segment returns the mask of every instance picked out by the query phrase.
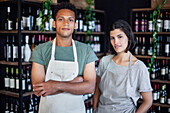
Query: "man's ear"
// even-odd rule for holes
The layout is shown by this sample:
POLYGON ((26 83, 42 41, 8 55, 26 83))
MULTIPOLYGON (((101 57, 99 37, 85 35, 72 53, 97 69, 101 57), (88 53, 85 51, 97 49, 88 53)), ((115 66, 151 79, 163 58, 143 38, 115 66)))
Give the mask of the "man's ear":
POLYGON ((74 29, 76 29, 78 25, 78 23, 76 21, 75 24, 74 29))
POLYGON ((56 28, 56 25, 54 20, 53 23, 53 28, 56 28))

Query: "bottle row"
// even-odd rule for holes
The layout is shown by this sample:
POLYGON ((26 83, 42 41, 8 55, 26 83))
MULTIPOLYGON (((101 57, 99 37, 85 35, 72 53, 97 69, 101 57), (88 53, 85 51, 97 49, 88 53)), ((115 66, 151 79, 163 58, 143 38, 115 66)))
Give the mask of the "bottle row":
MULTIPOLYGON (((21 30, 34 30, 41 31, 41 27, 43 24, 43 28, 47 31, 55 31, 55 28, 53 26, 53 22, 55 17, 52 15, 54 15, 52 10, 49 12, 46 8, 44 11, 42 15, 45 17, 45 21, 44 24, 41 17, 40 19, 40 8, 36 9, 31 7, 23 7, 22 11, 21 26, 21 30), (50 15, 53 18, 46 18, 50 15), (35 15, 33 11, 37 12, 35 15), (51 14, 48 14, 49 13, 51 14)), ((85 12, 79 11, 78 13, 76 23, 77 21, 77 29, 76 27, 75 31, 84 32, 82 31, 86 32, 87 30, 88 29, 92 31, 93 32, 101 32, 101 23, 99 19, 93 20, 89 20, 91 21, 86 22, 85 16, 85 12), (90 24, 89 25, 89 26, 86 25, 90 24)), ((18 28, 18 17, 16 20, 11 14, 11 7, 8 6, 7 9, 7 16, 5 24, 5 30, 17 30, 18 28)), ((92 17, 95 18, 97 17, 92 17)))
POLYGON ((170 106, 170 94, 169 90, 170 92, 170 87, 168 85, 164 84, 158 84, 154 83, 152 84, 153 92, 153 102, 156 103, 165 104, 169 104, 170 106))
MULTIPOLYGON (((48 42, 46 41, 50 41, 54 38, 50 37, 49 37, 45 35, 24 35, 26 36, 22 36, 25 38, 21 38, 21 55, 22 61, 29 62, 29 60, 31 56, 31 54, 34 48, 35 47, 40 44, 43 43, 48 42)), ((10 62, 8 61, 13 62, 19 61, 18 60, 18 40, 15 35, 7 35, 6 42, 4 46, 4 57, 5 61, 10 62)), ((84 43, 88 43, 91 46, 95 53, 100 53, 101 51, 100 37, 99 35, 95 35, 90 38, 85 38, 85 36, 83 35, 77 35, 76 37, 75 35, 75 40, 77 40, 84 43)))
POLYGON ((170 113, 170 108, 165 108, 158 106, 151 106, 149 110, 148 109, 147 113, 170 113))
MULTIPOLYGON (((38 113, 39 104, 39 100, 41 100, 35 96, 31 95, 28 101, 27 102, 23 102, 22 105, 23 109, 23 113, 38 113)), ((17 99, 6 97, 5 102, 5 113, 21 113, 19 109, 19 101, 17 99)))
MULTIPOLYGON (((136 43, 137 41, 136 46, 134 52, 137 55, 147 55, 152 56, 153 53, 154 43, 153 37, 140 36, 136 36, 136 43)), ((156 56, 162 56, 169 57, 170 55, 170 36, 158 36, 157 39, 156 54, 156 56)))
MULTIPOLYGON (((153 70, 154 71, 150 72, 150 79, 155 80, 153 79, 168 80, 170 81, 170 67, 169 69, 170 64, 170 60, 164 60, 156 59, 153 64, 153 70)), ((149 70, 149 65, 147 64, 149 64, 151 59, 139 59, 143 61, 148 68, 149 70)))
POLYGON ((6 91, 9 91, 18 93, 21 88, 23 93, 26 92, 30 92, 32 91, 31 76, 30 71, 31 73, 31 66, 23 66, 22 75, 22 89, 19 84, 20 84, 19 81, 20 81, 19 76, 18 68, 10 67, 6 67, 5 72, 6 72, 4 78, 4 87, 6 91))
POLYGON ((161 11, 159 14, 159 16, 156 22, 156 24, 153 24, 153 18, 154 14, 153 11, 149 11, 151 12, 134 12, 134 22, 133 24, 134 32, 154 32, 152 31, 157 30, 159 32, 169 32, 170 30, 170 11, 161 11), (156 26, 157 24, 157 28, 156 26))

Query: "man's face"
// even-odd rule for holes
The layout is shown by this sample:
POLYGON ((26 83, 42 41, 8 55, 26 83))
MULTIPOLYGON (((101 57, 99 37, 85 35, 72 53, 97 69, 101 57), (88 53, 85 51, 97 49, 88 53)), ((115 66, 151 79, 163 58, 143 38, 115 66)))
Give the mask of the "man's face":
POLYGON ((71 37, 73 32, 74 32, 74 28, 75 29, 77 24, 75 22, 75 15, 73 11, 66 9, 62 9, 60 10, 59 10, 55 18, 56 18, 56 23, 55 21, 54 27, 56 27, 56 32, 58 37, 59 36, 64 38, 68 38, 71 37))

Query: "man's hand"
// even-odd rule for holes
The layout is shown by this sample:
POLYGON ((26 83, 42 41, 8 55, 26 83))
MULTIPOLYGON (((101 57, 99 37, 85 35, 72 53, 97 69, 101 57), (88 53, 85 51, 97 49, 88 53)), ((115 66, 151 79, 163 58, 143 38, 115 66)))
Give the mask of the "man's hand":
POLYGON ((41 95, 45 97, 45 96, 50 95, 57 93, 58 93, 62 92, 58 90, 59 84, 60 82, 59 81, 49 80, 49 81, 37 84, 33 84, 33 91, 38 92, 40 92, 36 95, 38 96, 42 96, 41 95))

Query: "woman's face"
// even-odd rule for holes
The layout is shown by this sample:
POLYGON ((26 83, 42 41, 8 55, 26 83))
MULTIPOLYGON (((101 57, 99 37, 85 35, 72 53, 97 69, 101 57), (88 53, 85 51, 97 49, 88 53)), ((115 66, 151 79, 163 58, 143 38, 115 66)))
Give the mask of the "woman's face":
POLYGON ((117 54, 118 53, 125 52, 126 49, 128 45, 128 38, 125 33, 121 30, 120 29, 116 29, 111 31, 110 32, 110 40, 113 47, 117 54))

